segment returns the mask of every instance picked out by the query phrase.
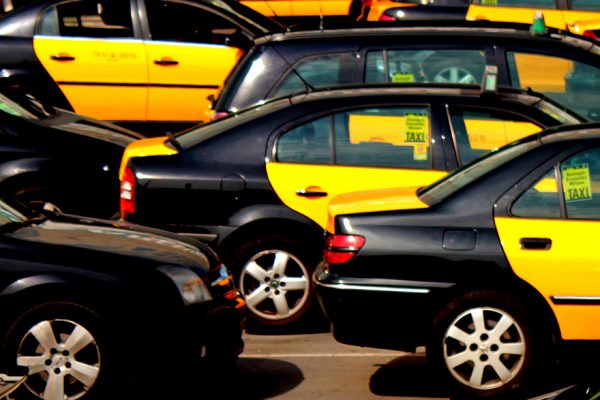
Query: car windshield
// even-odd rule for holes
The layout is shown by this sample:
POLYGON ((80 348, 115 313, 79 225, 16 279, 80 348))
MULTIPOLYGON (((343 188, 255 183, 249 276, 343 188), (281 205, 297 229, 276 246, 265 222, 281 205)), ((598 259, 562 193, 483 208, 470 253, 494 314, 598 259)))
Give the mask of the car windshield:
POLYGON ((265 33, 286 31, 285 27, 274 20, 265 16, 258 12, 237 2, 228 2, 220 0, 209 0, 209 3, 216 7, 224 10, 251 25, 257 29, 265 33))
POLYGON ((523 154, 540 145, 539 139, 535 135, 507 145, 498 150, 492 151, 448 175, 444 178, 434 183, 419 190, 418 194, 421 200, 430 206, 439 202, 496 168, 509 162, 523 154))
POLYGON ((45 105, 40 101, 28 95, 21 95, 8 92, 0 93, 0 111, 16 116, 29 119, 44 119, 55 114, 55 112, 52 108, 45 105))

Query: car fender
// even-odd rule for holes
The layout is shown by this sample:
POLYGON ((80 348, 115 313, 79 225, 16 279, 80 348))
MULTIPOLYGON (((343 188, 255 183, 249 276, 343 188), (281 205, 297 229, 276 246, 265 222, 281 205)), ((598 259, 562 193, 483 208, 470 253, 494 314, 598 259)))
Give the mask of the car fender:
POLYGON ((57 168, 56 162, 51 159, 43 157, 38 157, 34 158, 27 158, 12 160, 0 165, 0 184, 4 183, 9 179, 33 173, 47 174, 51 171, 57 168))
POLYGON ((262 204, 260 205, 254 205, 243 208, 239 210, 230 217, 228 225, 240 227, 256 221, 270 219, 289 220, 301 223, 318 228, 317 224, 307 217, 294 211, 283 205, 262 204))
POLYGON ((28 290, 36 288, 46 287, 48 285, 57 285, 74 284, 73 280, 63 276, 51 275, 46 274, 44 275, 35 275, 19 279, 10 284, 0 292, 0 298, 4 298, 7 296, 12 296, 18 293, 23 293, 28 290))

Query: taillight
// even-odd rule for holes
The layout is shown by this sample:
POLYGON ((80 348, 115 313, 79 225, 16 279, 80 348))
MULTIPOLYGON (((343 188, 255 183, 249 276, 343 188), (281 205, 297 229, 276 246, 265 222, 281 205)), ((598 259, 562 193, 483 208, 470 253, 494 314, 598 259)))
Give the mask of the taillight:
POLYGON ((396 19, 387 15, 383 14, 382 14, 379 19, 381 21, 396 21, 396 19))
POLYGON ((214 111, 210 116, 210 120, 213 121, 217 120, 221 118, 225 117, 230 114, 227 112, 218 112, 214 111))
POLYGON ((599 40, 598 37, 596 33, 598 31, 586 30, 588 31, 584 31, 582 35, 586 37, 587 37, 591 38, 595 40, 599 40))
POLYGON ((135 213, 135 176, 129 167, 126 167, 120 185, 120 213, 122 219, 126 219, 128 214, 132 214, 135 213))
POLYGON ((356 235, 332 235, 326 238, 324 256, 324 262, 328 264, 340 264, 345 263, 352 259, 356 254, 364 245, 366 241, 364 237, 356 235))

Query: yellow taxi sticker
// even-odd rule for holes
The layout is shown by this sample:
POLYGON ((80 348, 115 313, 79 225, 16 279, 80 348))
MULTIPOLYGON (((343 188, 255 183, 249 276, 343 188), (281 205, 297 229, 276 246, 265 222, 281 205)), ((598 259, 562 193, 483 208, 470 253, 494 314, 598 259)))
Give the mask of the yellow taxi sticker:
POLYGON ((397 73, 392 74, 392 82, 397 83, 411 83, 415 82, 415 79, 414 74, 410 73, 397 72, 397 73))
POLYGON ((404 141, 407 143, 422 143, 426 144, 428 141, 428 119, 426 115, 408 114, 405 117, 405 122, 404 141))
POLYGON ((562 168, 562 177, 565 200, 568 202, 592 199, 592 195, 590 175, 588 163, 571 166, 562 168))
POLYGON ((423 144, 419 145, 414 145, 414 150, 413 157, 415 161, 424 161, 428 159, 428 146, 423 144))

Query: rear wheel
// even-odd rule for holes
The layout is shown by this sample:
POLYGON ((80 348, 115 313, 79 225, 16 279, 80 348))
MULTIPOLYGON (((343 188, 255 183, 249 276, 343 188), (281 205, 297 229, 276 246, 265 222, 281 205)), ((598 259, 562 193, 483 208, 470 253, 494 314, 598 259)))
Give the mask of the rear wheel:
POLYGON ((310 279, 318 261, 317 257, 290 239, 277 236, 270 236, 255 239, 244 243, 239 247, 232 264, 239 278, 239 286, 246 300, 247 307, 251 320, 259 325, 268 326, 282 326, 291 324, 305 317, 311 308, 313 301, 314 294, 311 286, 310 279))
POLYGON ((537 350, 534 345, 532 333, 531 320, 522 306, 515 302, 509 297, 501 294, 488 292, 473 292, 455 300, 442 311, 437 317, 431 343, 428 347, 428 355, 432 360, 461 392, 481 397, 497 396, 521 388, 530 375, 537 357, 537 350))

